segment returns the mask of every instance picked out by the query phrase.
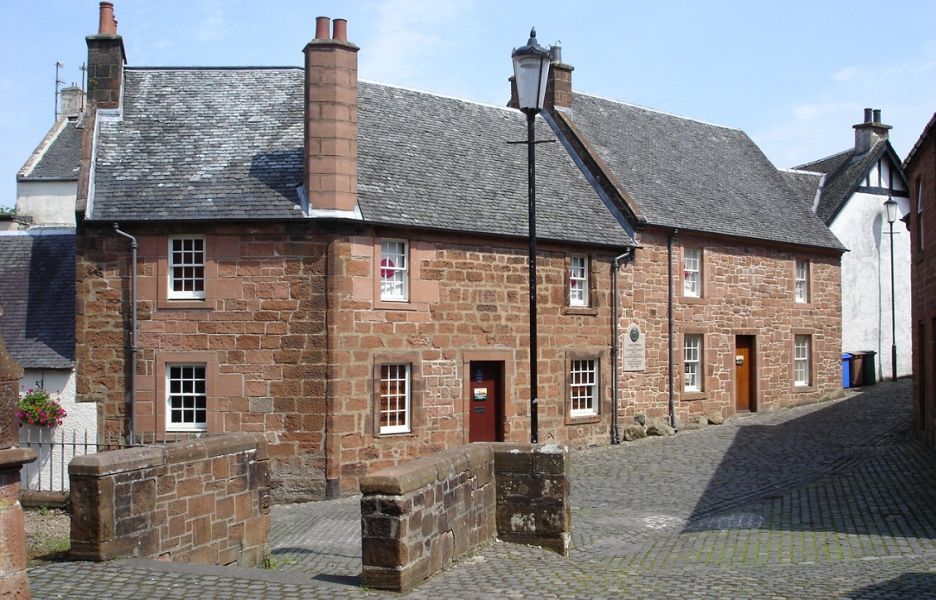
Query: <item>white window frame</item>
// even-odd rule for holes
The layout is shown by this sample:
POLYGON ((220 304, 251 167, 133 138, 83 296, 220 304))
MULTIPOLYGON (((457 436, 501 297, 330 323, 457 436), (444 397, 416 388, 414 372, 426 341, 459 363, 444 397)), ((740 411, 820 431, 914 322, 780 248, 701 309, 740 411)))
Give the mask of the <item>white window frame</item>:
POLYGON ((575 307, 589 307, 589 257, 586 255, 571 255, 570 260, 569 285, 569 305, 575 307))
POLYGON ((388 434, 407 433, 411 432, 412 382, 412 372, 411 365, 407 363, 389 363, 379 365, 378 387, 378 421, 380 434, 388 434), (388 416, 388 424, 384 424, 384 415, 388 416), (387 403, 385 408, 385 398, 387 403))
POLYGON ((200 432, 207 431, 208 397, 207 365, 203 363, 166 363, 165 368, 166 388, 166 432, 200 432), (193 421, 174 421, 174 411, 184 418, 184 411, 192 411, 193 421), (178 379, 179 385, 178 391, 173 390, 173 371, 177 369, 181 369, 178 379), (176 396, 179 401, 179 408, 173 408, 173 400, 176 396), (185 389, 186 381, 191 383, 191 389, 185 389), (186 369, 193 369, 192 373, 187 377, 186 369), (198 392, 198 385, 200 381, 201 393, 198 392), (201 378, 197 375, 200 368, 201 378), (202 419, 198 420, 200 415, 202 419))
POLYGON ((570 417, 583 417, 594 416, 598 414, 599 393, 599 362, 597 358, 589 359, 574 359, 570 361, 569 383, 570 417))
POLYGON ((794 385, 798 387, 807 387, 811 385, 811 335, 802 335, 798 334, 794 336, 794 385))
POLYGON ((397 302, 409 302, 409 245, 407 241, 396 239, 385 239, 381 241, 380 262, 379 266, 380 272, 380 301, 397 302))
POLYGON ((808 260, 804 259, 796 259, 795 264, 795 302, 800 303, 808 303, 809 299, 809 269, 810 265, 808 260))
POLYGON ((703 388, 702 385, 702 367, 703 335, 687 333, 683 337, 683 392, 701 392, 703 388))
POLYGON ((168 280, 167 299, 188 300, 200 300, 206 298, 206 255, 207 251, 205 236, 171 236, 168 241, 167 272, 168 280), (182 288, 186 287, 185 282, 200 282, 201 290, 196 290, 194 283, 191 290, 175 290, 177 281, 182 283, 182 288), (200 277, 186 273, 184 269, 201 269, 200 277), (186 242, 192 242, 192 248, 187 250, 184 246, 186 242), (182 249, 174 250, 177 242, 183 245, 182 249), (179 263, 175 260, 181 256, 183 260, 179 263), (201 249, 196 249, 196 244, 201 249))
POLYGON ((923 194, 923 182, 921 176, 917 181, 916 205, 917 211, 917 235, 918 239, 917 248, 921 252, 924 248, 924 225, 923 194))
POLYGON ((683 272, 684 278, 683 295, 687 297, 701 297, 701 275, 702 249, 699 247, 684 247, 683 252, 683 272))

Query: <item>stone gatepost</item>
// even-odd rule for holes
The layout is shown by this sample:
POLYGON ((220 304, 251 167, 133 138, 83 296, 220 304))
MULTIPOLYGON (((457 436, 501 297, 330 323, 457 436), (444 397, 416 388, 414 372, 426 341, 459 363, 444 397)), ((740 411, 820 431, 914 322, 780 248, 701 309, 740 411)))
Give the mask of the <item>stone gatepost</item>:
POLYGON ((23 511, 18 499, 20 490, 20 470, 23 464, 35 461, 36 455, 32 449, 17 448, 18 438, 18 423, 17 412, 19 393, 19 383, 23 373, 22 369, 8 353, 0 337, 0 598, 21 600, 31 598, 26 570, 27 562, 23 511))

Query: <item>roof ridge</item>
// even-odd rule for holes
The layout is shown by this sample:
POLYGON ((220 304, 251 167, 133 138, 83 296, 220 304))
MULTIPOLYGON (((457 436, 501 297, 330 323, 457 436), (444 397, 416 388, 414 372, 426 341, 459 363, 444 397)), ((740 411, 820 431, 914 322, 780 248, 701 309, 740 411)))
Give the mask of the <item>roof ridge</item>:
POLYGON ((519 110, 512 107, 496 105, 489 103, 430 91, 406 86, 364 79, 358 79, 359 83, 362 83, 407 91, 445 99, 454 100, 470 104, 512 112, 519 112, 519 110))
POLYGON ((304 67, 296 66, 258 66, 245 65, 241 66, 129 66, 125 67, 125 71, 179 71, 183 70, 198 71, 205 71, 216 70, 220 71, 227 70, 297 70, 302 71, 304 67))
POLYGON ((650 112, 664 115, 701 124, 744 133, 742 129, 701 120, 695 118, 668 112, 640 105, 606 97, 577 91, 573 94, 591 97, 621 105, 636 108, 650 112))
POLYGON ((855 149, 853 147, 842 151, 834 153, 830 155, 810 161, 805 162, 791 168, 795 170, 804 170, 801 168, 809 165, 813 165, 851 152, 855 149))

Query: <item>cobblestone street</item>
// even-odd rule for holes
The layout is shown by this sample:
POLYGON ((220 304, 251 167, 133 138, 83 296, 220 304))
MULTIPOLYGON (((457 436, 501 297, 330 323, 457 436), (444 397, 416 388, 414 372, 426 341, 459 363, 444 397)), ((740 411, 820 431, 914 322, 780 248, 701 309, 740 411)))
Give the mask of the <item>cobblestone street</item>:
MULTIPOLYGON (((936 454, 910 439, 910 381, 879 384, 846 399, 779 412, 738 417, 721 426, 573 453, 573 553, 570 559, 537 549, 496 542, 423 583, 406 598, 607 598, 630 597, 679 598, 936 598, 936 454)), ((359 499, 348 499, 273 508, 272 570, 252 570, 130 560, 103 564, 61 563, 29 570, 33 598, 348 598, 397 596, 360 588, 359 499)))

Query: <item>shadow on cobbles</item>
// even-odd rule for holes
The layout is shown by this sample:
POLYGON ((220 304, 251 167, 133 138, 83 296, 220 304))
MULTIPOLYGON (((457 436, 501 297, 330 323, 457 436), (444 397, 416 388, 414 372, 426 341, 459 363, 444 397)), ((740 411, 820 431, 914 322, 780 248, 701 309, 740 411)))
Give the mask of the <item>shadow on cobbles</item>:
POLYGON ((896 578, 859 589, 843 596, 851 600, 877 600, 895 598, 929 599, 936 598, 936 573, 913 572, 903 574, 896 578))
POLYGON ((764 425, 764 418, 748 425, 740 420, 738 431, 682 531, 761 529, 791 532, 817 531, 896 538, 936 539, 936 522, 929 507, 936 506, 936 453, 917 442, 910 431, 912 409, 909 380, 870 387, 849 398, 834 402, 797 418, 764 425))
POLYGON ((312 577, 312 579, 319 581, 355 587, 360 587, 363 583, 361 576, 351 576, 327 574, 319 574, 312 577))

